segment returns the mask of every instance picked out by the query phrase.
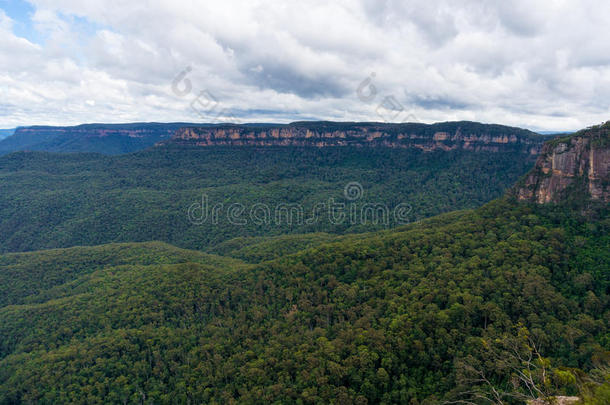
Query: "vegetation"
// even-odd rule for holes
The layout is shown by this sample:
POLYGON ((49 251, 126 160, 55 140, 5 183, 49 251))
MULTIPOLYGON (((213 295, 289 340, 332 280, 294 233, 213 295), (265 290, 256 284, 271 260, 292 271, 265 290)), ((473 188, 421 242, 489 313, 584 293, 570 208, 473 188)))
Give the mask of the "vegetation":
POLYGON ((395 229, 352 236, 310 235, 300 247, 294 237, 258 239, 242 250, 226 242, 218 249, 246 258, 257 265, 179 249, 161 243, 117 245, 4 255, 0 263, 14 272, 0 284, 0 296, 9 296, 0 308, 0 403, 317 403, 424 403, 457 402, 484 403, 498 393, 505 403, 518 402, 533 395, 579 394, 590 404, 607 403, 610 302, 610 237, 607 207, 591 222, 560 207, 537 207, 501 199, 472 211, 454 212, 395 229), (19 286, 33 282, 32 270, 40 269, 41 281, 29 290, 19 286), (269 253, 276 242, 282 255, 276 258, 269 253))
POLYGON ((548 141, 549 146, 553 147, 563 143, 569 143, 570 140, 578 136, 585 136, 590 138, 593 146, 596 147, 607 147, 610 143, 610 138, 609 134, 610 126, 610 121, 609 121, 598 125, 597 125, 569 134, 556 137, 548 141))
POLYGON ((498 195, 531 164, 518 155, 453 152, 431 153, 377 148, 186 148, 167 146, 125 156, 78 154, 17 153, 0 158, 0 246, 4 252, 54 247, 58 249, 0 254, 0 405, 39 403, 99 404, 104 403, 174 404, 223 403, 372 404, 520 404, 535 398, 551 403, 556 395, 580 396, 583 405, 604 405, 610 402, 610 222, 608 203, 586 201, 577 183, 559 205, 518 203, 512 193, 475 209, 465 209, 498 195), (188 221, 186 210, 204 194, 212 204, 301 204, 307 209, 331 199, 345 203, 344 185, 355 180, 363 185, 364 194, 352 204, 379 202, 392 207, 403 202, 411 203, 410 224, 343 223, 251 224, 236 225, 224 220, 196 225, 188 221))
POLYGON ((497 197, 532 165, 534 157, 518 153, 495 153, 456 151, 423 153, 419 151, 382 148, 310 148, 272 147, 259 149, 250 147, 202 148, 161 147, 131 155, 105 156, 94 154, 53 154, 40 152, 16 153, 0 158, 0 252, 9 252, 122 242, 164 241, 183 248, 205 249, 233 238, 317 232, 343 233, 371 231, 401 225, 390 215, 386 223, 332 223, 324 212, 311 224, 285 221, 268 221, 261 225, 251 221, 244 225, 228 222, 227 207, 234 203, 244 205, 246 217, 253 205, 263 203, 272 209, 282 204, 301 204, 305 218, 310 218, 317 204, 348 203, 342 191, 349 182, 360 181, 364 191, 362 198, 352 203, 358 208, 367 203, 380 203, 392 210, 400 203, 408 204, 410 209, 403 220, 410 222, 453 210, 476 207, 497 197), (224 207, 216 224, 211 219, 199 225, 190 222, 187 213, 190 206, 201 201, 204 194, 208 197, 210 209, 218 203, 224 207))
POLYGON ((148 242, 146 243, 136 243, 114 244, 90 247, 80 247, 33 252, 8 254, 0 256, 0 282, 2 286, 0 298, 0 306, 14 305, 29 302, 35 297, 56 286, 61 285, 100 269, 125 265, 138 264, 142 265, 163 264, 170 264, 188 262, 216 265, 227 267, 239 267, 240 261, 229 258, 206 254, 201 252, 181 249, 159 242, 148 242))

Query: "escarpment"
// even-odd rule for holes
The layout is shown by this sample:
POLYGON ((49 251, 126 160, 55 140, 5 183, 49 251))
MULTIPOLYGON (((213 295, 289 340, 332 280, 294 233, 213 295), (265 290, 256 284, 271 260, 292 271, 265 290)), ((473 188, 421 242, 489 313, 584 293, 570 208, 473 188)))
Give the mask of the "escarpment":
POLYGON ((557 203, 569 197, 586 198, 599 201, 610 202, 610 121, 602 125, 589 128, 569 136, 560 138, 550 141, 544 145, 533 169, 516 188, 516 195, 519 200, 540 203, 557 203))
POLYGON ((160 145, 167 144, 201 146, 300 146, 322 147, 341 146, 407 148, 416 148, 425 151, 442 150, 447 151, 456 149, 493 152, 516 151, 532 155, 538 153, 545 139, 543 136, 523 129, 498 125, 490 125, 464 121, 440 123, 431 125, 415 123, 397 124, 375 123, 305 122, 297 122, 285 125, 275 124, 217 125, 201 127, 185 127, 178 130, 171 139, 161 142, 160 145))

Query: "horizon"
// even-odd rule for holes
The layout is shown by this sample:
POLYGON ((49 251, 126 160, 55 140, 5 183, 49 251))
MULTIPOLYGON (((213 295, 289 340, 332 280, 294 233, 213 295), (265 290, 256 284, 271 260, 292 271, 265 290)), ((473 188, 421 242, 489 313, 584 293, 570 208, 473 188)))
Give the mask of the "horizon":
POLYGON ((526 130, 543 135, 566 134, 571 133, 605 123, 592 124, 586 127, 580 128, 573 130, 537 130, 530 128, 516 126, 493 122, 484 122, 465 120, 456 120, 429 122, 394 122, 372 121, 349 121, 319 120, 313 119, 311 120, 304 120, 284 122, 241 122, 237 123, 231 122, 197 122, 175 121, 140 121, 118 122, 85 122, 67 125, 39 124, 28 124, 11 127, 0 127, 0 131, 14 131, 20 128, 47 127, 70 127, 102 125, 126 125, 149 124, 160 124, 164 125, 175 124, 210 126, 235 125, 235 126, 246 125, 287 125, 301 123, 313 123, 317 122, 321 123, 325 122, 347 124, 376 124, 380 125, 387 124, 399 125, 406 124, 410 124, 433 125, 437 124, 463 122, 476 123, 484 125, 496 125, 517 128, 526 130))

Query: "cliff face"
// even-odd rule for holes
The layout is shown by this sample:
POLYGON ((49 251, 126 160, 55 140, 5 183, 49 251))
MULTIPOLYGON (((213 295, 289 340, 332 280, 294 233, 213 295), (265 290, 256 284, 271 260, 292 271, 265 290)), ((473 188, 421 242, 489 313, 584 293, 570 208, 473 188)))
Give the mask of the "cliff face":
POLYGON ((509 151, 517 151, 532 155, 538 153, 544 140, 543 136, 522 129, 497 125, 488 125, 470 122, 452 122, 428 125, 424 124, 343 123, 327 122, 297 122, 286 125, 220 125, 201 127, 187 127, 179 129, 171 139, 160 144, 168 144, 203 146, 219 146, 223 145, 244 146, 308 146, 317 147, 340 146, 362 146, 400 148, 417 148, 425 151, 462 149, 466 150, 498 152, 509 151))
POLYGON ((567 192, 578 194, 584 193, 586 197, 605 202, 610 202, 610 168, 610 121, 605 124, 582 131, 570 136, 550 141, 544 145, 535 166, 522 183, 517 186, 516 193, 518 199, 524 201, 532 201, 542 204, 551 202, 556 203, 561 201, 567 192))

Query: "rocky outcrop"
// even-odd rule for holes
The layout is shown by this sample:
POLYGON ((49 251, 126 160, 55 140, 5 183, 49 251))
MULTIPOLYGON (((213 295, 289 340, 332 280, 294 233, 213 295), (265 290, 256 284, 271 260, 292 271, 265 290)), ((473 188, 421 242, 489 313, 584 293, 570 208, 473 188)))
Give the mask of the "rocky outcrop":
POLYGON ((610 159, 610 121, 605 124, 587 129, 569 136, 550 141, 544 145, 533 169, 516 188, 516 195, 519 200, 540 203, 559 203, 569 193, 576 197, 586 197, 597 201, 610 202, 610 179, 609 175, 610 159))
POLYGON ((405 148, 416 148, 424 151, 461 149, 465 150, 497 152, 516 151, 534 155, 538 153, 545 138, 530 131, 517 128, 498 125, 490 125, 471 122, 451 122, 428 125, 412 123, 403 124, 364 123, 315 122, 297 122, 285 125, 213 125, 201 127, 187 127, 179 129, 171 139, 160 144, 204 146, 305 146, 320 147, 341 146, 405 148))

